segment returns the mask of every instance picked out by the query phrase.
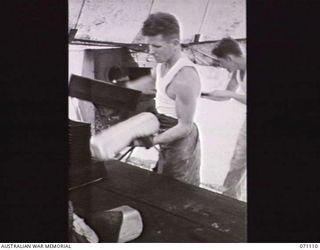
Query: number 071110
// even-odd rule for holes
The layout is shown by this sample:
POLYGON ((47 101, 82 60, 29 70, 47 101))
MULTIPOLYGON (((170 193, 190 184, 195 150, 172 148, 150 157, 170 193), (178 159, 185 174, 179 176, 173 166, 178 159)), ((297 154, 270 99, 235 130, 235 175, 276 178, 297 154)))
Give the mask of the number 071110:
POLYGON ((304 244, 300 244, 300 248, 318 248, 318 244, 310 243, 302 243, 304 244))

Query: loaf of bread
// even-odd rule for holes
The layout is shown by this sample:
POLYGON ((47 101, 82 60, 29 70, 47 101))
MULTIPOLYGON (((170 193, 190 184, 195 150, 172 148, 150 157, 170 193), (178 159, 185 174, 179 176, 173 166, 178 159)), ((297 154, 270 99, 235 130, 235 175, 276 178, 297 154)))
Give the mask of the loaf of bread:
POLYGON ((96 135, 91 137, 90 142, 90 150, 93 157, 98 160, 105 161, 109 160, 114 159, 115 155, 125 148, 125 147, 129 146, 134 139, 151 135, 155 133, 159 130, 160 125, 158 119, 154 114, 147 112, 143 112, 139 114, 132 117, 109 128, 104 130, 100 133, 96 135))

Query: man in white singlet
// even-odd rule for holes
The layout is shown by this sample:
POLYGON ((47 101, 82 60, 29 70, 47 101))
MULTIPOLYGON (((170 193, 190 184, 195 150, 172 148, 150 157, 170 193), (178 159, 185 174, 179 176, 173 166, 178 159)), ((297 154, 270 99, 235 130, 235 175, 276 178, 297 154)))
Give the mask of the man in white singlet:
POLYGON ((200 182, 200 145, 198 128, 193 121, 196 109, 197 101, 200 95, 200 79, 194 64, 186 57, 182 53, 180 42, 180 29, 178 21, 173 15, 166 13, 159 12, 150 15, 143 24, 142 33, 147 39, 149 47, 149 53, 155 58, 157 65, 153 70, 151 76, 146 76, 134 81, 128 83, 127 87, 143 91, 146 94, 156 93, 155 101, 156 105, 156 109, 155 113, 160 121, 160 132, 152 138, 152 145, 160 144, 159 160, 156 167, 157 172, 171 177, 186 183, 199 186, 200 182))
MULTIPOLYGON (((246 58, 241 49, 238 42, 231 38, 224 38, 218 43, 212 51, 212 54, 217 57, 217 64, 230 72, 232 76, 225 90, 215 90, 210 93, 202 94, 202 96, 215 101, 223 101, 230 100, 231 98, 245 105, 246 105, 246 58), (235 92, 239 86, 243 94, 235 92)), ((246 152, 246 120, 245 120, 240 130, 237 140, 236 145, 230 165, 230 168, 223 185, 225 189, 223 193, 228 196, 246 201, 246 167, 247 163, 246 152)))

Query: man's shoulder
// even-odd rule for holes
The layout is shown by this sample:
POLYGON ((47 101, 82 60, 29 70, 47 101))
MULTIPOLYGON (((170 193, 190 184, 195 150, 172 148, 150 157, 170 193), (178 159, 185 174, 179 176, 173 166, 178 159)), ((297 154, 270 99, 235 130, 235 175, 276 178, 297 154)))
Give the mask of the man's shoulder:
POLYGON ((190 99, 190 96, 196 96, 200 93, 201 85, 199 76, 196 69, 193 67, 186 66, 181 69, 178 73, 173 80, 173 88, 176 94, 186 94, 190 99))
POLYGON ((179 71, 176 75, 174 79, 177 83, 184 84, 191 81, 194 82, 199 82, 200 84, 200 78, 197 69, 193 66, 189 65, 191 66, 185 66, 179 70, 179 71))
POLYGON ((196 75, 197 77, 198 73, 196 72, 198 72, 195 65, 187 65, 183 67, 182 67, 178 73, 184 74, 189 76, 190 75, 196 75))

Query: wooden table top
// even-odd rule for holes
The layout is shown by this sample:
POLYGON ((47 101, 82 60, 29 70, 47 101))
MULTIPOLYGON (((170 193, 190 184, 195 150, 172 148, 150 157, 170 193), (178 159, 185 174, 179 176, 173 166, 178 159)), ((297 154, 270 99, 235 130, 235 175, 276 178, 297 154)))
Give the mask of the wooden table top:
POLYGON ((143 234, 132 242, 246 242, 246 211, 246 203, 197 187, 183 183, 167 177, 117 161, 110 161, 104 165, 100 164, 98 167, 100 173, 104 173, 104 178, 95 183, 70 191, 69 197, 73 204, 75 211, 78 215, 86 220, 92 213, 103 211, 124 205, 128 205, 140 212, 143 223, 143 234), (104 168, 102 172, 100 168, 104 168))

